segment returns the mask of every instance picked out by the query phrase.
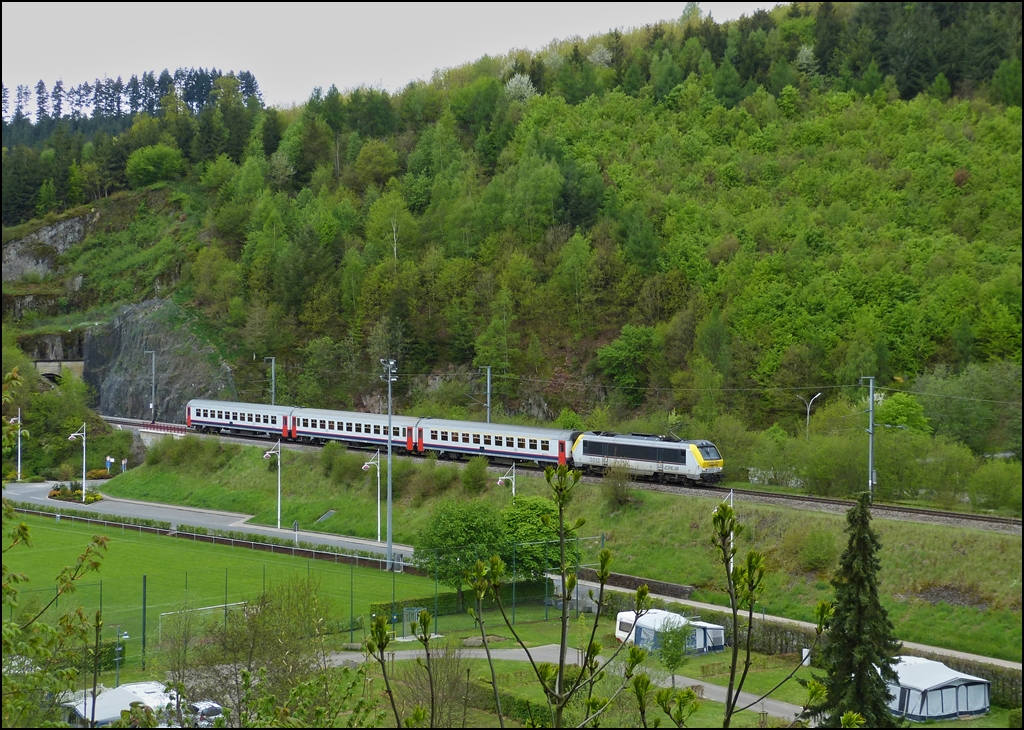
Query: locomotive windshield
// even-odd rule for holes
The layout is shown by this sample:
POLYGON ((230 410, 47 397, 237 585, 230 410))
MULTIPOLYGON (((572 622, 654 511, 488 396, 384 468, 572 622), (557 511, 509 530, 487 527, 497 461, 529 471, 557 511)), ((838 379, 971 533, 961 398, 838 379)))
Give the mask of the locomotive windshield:
POLYGON ((705 460, 718 460, 723 458, 720 453, 714 445, 709 444, 697 447, 705 460))

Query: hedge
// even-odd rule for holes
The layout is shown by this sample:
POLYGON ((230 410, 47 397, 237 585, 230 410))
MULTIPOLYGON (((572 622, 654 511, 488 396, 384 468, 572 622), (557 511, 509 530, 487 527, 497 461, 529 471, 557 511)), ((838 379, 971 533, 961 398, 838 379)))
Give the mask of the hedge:
MULTIPOLYGON (((394 602, 388 601, 370 603, 370 613, 376 615, 389 615, 402 613, 405 608, 424 607, 435 616, 454 615, 465 611, 474 599, 468 591, 464 591, 463 606, 459 607, 457 591, 446 591, 424 596, 409 598, 394 602)), ((538 581, 524 581, 515 584, 515 598, 517 602, 534 601, 547 597, 553 597, 553 590, 549 584, 545 595, 545 580, 538 581)), ((504 584, 501 591, 503 606, 510 607, 513 595, 513 584, 504 584)), ((485 606, 490 606, 488 601, 485 606)))
POLYGON ((38 505, 30 503, 11 501, 10 503, 16 510, 24 512, 34 512, 58 516, 66 516, 104 522, 166 530, 172 530, 171 522, 96 513, 64 507, 59 508, 46 505, 38 505))

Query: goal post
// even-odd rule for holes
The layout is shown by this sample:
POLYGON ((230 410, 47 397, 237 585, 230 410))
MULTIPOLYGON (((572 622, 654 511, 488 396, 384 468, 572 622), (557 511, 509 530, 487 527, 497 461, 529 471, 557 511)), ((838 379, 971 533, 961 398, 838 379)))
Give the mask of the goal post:
POLYGON ((158 643, 162 644, 165 625, 169 628, 176 622, 185 618, 190 618, 202 626, 217 620, 226 621, 227 612, 242 610, 248 605, 248 601, 239 601, 239 602, 184 609, 174 611, 164 612, 159 615, 158 634, 158 643))

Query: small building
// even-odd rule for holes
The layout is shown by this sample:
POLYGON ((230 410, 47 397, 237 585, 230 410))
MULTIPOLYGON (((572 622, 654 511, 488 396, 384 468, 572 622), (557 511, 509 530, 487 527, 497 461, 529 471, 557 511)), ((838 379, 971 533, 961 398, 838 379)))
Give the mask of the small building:
POLYGON ((688 651, 702 653, 724 649, 724 627, 706 622, 689 620, 678 614, 660 609, 653 609, 638 618, 635 611, 625 611, 617 613, 615 637, 618 641, 632 643, 648 649, 655 650, 660 646, 659 634, 663 631, 684 627, 691 627, 691 632, 688 638, 688 651))
POLYGON ((990 710, 990 681, 956 671, 939 662, 912 656, 896 657, 900 661, 894 668, 899 679, 898 684, 889 683, 888 687, 891 696, 889 708, 893 715, 915 721, 954 719, 985 714, 990 710))

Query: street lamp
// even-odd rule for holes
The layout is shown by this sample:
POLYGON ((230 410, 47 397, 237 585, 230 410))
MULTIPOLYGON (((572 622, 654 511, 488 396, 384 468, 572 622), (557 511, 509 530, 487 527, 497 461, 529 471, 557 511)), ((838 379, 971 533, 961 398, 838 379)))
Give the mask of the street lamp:
POLYGON ((515 503, 516 485, 516 477, 515 473, 516 465, 514 461, 510 468, 497 482, 498 486, 504 486, 504 482, 507 480, 511 482, 512 496, 513 504, 515 503))
POLYGON ((122 660, 123 646, 122 642, 127 640, 130 638, 127 631, 121 634, 119 624, 116 627, 115 665, 116 673, 115 687, 119 687, 119 676, 120 664, 122 660))
POLYGON ((808 400, 798 393, 796 395, 806 406, 806 437, 809 441, 809 423, 811 407, 815 400, 823 394, 820 392, 808 400))
POLYGON ((388 383, 387 459, 387 541, 386 552, 387 570, 393 570, 393 499, 392 476, 392 385, 397 379, 397 364, 395 359, 382 359, 380 361, 385 373, 379 377, 388 383))
POLYGON ((276 455, 277 457, 277 529, 281 529, 281 440, 279 439, 277 443, 272 449, 264 453, 264 458, 269 459, 276 455))
POLYGON ((373 457, 362 466, 363 471, 368 471, 371 465, 376 467, 377 487, 377 542, 381 543, 381 495, 380 472, 380 450, 378 449, 373 457))
POLYGON ((15 419, 11 419, 11 422, 16 422, 18 426, 17 433, 17 477, 16 481, 20 482, 22 474, 22 466, 21 443, 22 427, 21 410, 19 407, 18 411, 18 415, 15 419))
POLYGON ((151 354, 151 400, 150 404, 151 414, 151 422, 155 424, 155 359, 156 351, 145 351, 144 354, 151 354))
POLYGON ((69 436, 68 441, 75 441, 79 435, 82 439, 82 500, 84 505, 86 501, 86 423, 83 422, 83 424, 81 428, 69 436))

